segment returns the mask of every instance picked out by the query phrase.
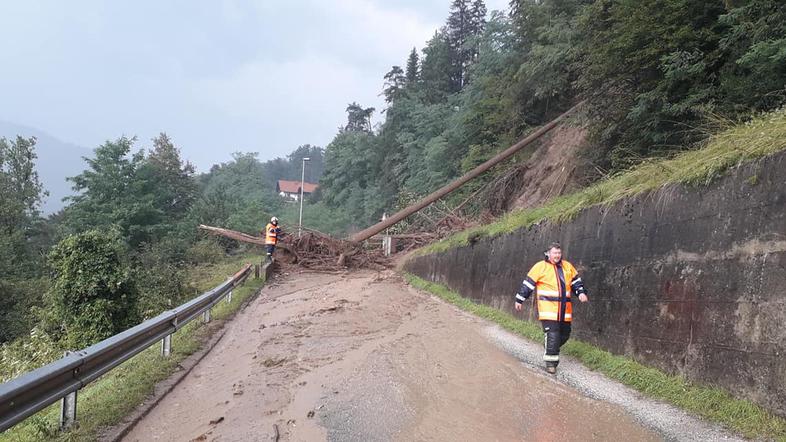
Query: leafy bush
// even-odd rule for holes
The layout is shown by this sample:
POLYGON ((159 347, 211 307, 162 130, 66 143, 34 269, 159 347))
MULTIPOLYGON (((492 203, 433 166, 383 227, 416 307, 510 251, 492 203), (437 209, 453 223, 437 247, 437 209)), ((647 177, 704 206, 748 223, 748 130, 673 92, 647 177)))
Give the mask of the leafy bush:
POLYGON ((131 277, 128 266, 121 261, 122 245, 119 235, 92 230, 84 233, 67 237, 54 247, 48 256, 54 275, 53 282, 49 295, 54 315, 62 324, 65 332, 64 342, 68 348, 82 348, 115 334, 136 323, 137 319, 137 290, 131 277))

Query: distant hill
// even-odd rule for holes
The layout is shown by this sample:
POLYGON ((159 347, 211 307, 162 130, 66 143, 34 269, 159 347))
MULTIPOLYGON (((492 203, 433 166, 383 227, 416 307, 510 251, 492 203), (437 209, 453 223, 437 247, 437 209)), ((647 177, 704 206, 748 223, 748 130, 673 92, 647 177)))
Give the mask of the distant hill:
POLYGON ((44 215, 48 215, 57 211, 64 207, 63 198, 72 194, 71 184, 66 181, 66 177, 75 176, 85 169, 85 163, 82 157, 92 155, 92 150, 62 141, 40 130, 33 128, 2 121, 0 121, 0 137, 14 138, 18 135, 29 137, 33 136, 37 138, 36 150, 37 156, 36 167, 42 183, 50 195, 43 200, 41 208, 44 215))

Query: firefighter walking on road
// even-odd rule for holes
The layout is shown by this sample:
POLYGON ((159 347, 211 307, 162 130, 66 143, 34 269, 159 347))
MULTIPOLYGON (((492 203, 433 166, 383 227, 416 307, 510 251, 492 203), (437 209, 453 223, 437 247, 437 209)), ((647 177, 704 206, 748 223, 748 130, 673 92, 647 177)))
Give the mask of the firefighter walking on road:
POLYGON ((272 256, 275 250, 279 237, 282 233, 281 229, 278 225, 278 218, 274 216, 266 226, 265 229, 265 240, 267 259, 268 261, 272 261, 272 256))
POLYGON ((541 321, 545 336, 545 347, 544 358, 547 372, 555 374, 559 359, 560 348, 568 341, 571 332, 572 308, 573 297, 577 295, 580 302, 588 302, 587 292, 582 280, 575 268, 571 263, 562 259, 562 251, 559 243, 552 243, 546 253, 546 258, 533 266, 515 296, 515 310, 521 311, 523 302, 529 298, 533 293, 537 296, 538 318, 541 321))

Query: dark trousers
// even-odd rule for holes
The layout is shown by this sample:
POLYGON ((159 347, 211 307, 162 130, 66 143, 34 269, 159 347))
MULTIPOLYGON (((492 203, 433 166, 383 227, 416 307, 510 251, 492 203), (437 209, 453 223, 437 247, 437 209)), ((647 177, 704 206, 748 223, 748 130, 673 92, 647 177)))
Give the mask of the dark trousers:
POLYGON ((570 336, 571 330, 571 325, 569 322, 549 321, 541 321, 545 337, 545 345, 544 360, 547 366, 552 366, 556 367, 559 363, 559 355, 561 346, 567 342, 570 336))
POLYGON ((271 258, 275 250, 275 245, 271 244, 268 244, 266 245, 267 255, 270 259, 271 258))

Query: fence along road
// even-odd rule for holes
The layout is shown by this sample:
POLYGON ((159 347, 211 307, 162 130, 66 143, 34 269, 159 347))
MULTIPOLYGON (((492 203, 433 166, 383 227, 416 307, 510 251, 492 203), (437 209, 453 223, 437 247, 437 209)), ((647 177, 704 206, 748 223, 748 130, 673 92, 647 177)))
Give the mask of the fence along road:
MULTIPOLYGON (((168 357, 171 352, 171 335, 201 314, 205 322, 210 322, 210 309, 223 299, 231 302, 232 290, 244 282, 252 272, 252 267, 249 263, 225 282, 180 306, 165 312, 138 325, 82 350, 67 353, 63 358, 27 373, 0 385, 0 432, 4 431, 58 400, 61 400, 60 428, 69 428, 76 420, 77 391, 119 365, 157 342, 161 341, 162 355, 168 357)), ((266 277, 270 271, 270 264, 266 264, 261 268, 266 277)))

